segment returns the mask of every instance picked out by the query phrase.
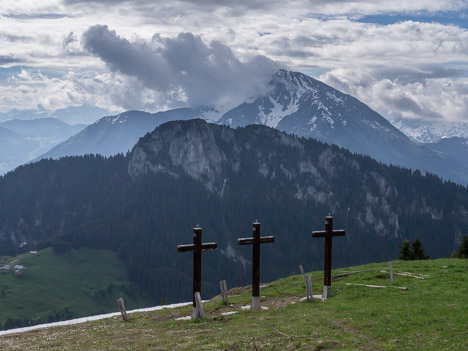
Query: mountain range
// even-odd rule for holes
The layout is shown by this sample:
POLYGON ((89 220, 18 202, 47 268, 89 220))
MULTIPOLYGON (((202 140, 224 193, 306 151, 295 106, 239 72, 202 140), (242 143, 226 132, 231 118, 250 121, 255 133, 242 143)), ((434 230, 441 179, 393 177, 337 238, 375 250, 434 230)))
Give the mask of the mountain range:
POLYGON ((266 94, 249 100, 231 109, 211 107, 177 109, 151 114, 139 111, 129 111, 116 116, 105 117, 85 129, 80 133, 38 158, 57 158, 70 155, 82 155, 90 153, 109 155, 127 152, 145 133, 150 132, 160 124, 170 120, 184 120, 194 118, 203 118, 209 121, 234 127, 258 124, 269 126, 298 136, 314 138, 330 144, 335 144, 357 153, 368 155, 381 162, 407 167, 437 174, 444 178, 463 184, 468 184, 468 166, 463 157, 455 152, 448 155, 442 150, 412 141, 383 117, 358 100, 302 73, 280 70, 272 77, 266 94))
POLYGON ((43 106, 39 105, 37 109, 20 110, 14 109, 7 112, 0 113, 0 122, 16 119, 21 120, 32 120, 46 118, 55 118, 72 125, 83 124, 89 125, 98 119, 109 114, 109 111, 88 104, 84 104, 80 106, 71 106, 63 109, 59 109, 53 112, 46 110, 43 106))
POLYGON ((468 139, 468 123, 464 122, 455 122, 435 120, 412 119, 394 118, 389 121, 401 131, 407 135, 412 141, 420 143, 435 143, 446 138, 463 138, 468 139))
POLYGON ((250 236, 252 220, 258 219, 262 224, 262 234, 276 236, 275 244, 262 249, 262 279, 269 280, 295 272, 298 264, 306 265, 308 269, 319 269, 323 260, 323 242, 312 238, 310 231, 323 229, 324 215, 334 215, 336 228, 346 228, 346 236, 334 242, 334 267, 395 259, 402 240, 419 237, 432 258, 448 256, 468 232, 468 191, 466 187, 443 181, 437 176, 379 163, 369 157, 354 154, 344 149, 314 140, 290 135, 264 125, 251 125, 234 129, 224 125, 210 124, 200 119, 165 123, 143 137, 129 153, 108 158, 90 155, 53 160, 49 159, 20 167, 0 179, 0 254, 13 254, 27 250, 44 248, 58 242, 75 247, 106 248, 116 251, 126 265, 129 278, 137 283, 158 301, 163 298, 170 302, 190 299, 191 255, 177 253, 176 245, 192 242, 192 227, 202 225, 204 241, 218 241, 219 251, 204 254, 204 288, 207 296, 217 293, 219 279, 226 279, 234 285, 249 284, 250 249, 236 246, 236 238, 250 236))
POLYGON ((69 139, 59 144, 46 153, 37 158, 35 161, 46 158, 51 158, 56 159, 66 156, 72 156, 90 154, 98 154, 106 156, 110 156, 119 153, 126 153, 136 144, 140 137, 151 131, 164 122, 175 120, 185 120, 197 118, 209 119, 209 116, 214 113, 214 109, 210 108, 181 108, 160 112, 153 114, 141 111, 129 111, 113 116, 107 116, 100 119, 69 139))

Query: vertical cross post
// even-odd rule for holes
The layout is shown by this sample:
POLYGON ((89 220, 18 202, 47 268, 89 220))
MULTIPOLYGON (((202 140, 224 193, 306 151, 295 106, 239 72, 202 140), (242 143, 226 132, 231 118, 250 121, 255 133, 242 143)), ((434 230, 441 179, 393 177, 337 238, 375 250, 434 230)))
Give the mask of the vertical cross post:
POLYGON ((252 266, 252 302, 251 309, 260 309, 260 300, 259 296, 260 288, 260 244, 267 243, 274 243, 274 236, 260 237, 260 224, 257 220, 253 224, 253 237, 249 238, 238 238, 238 245, 253 245, 252 266))
POLYGON ((193 251, 193 292, 192 296, 193 300, 193 310, 192 319, 203 318, 198 311, 196 301, 195 293, 198 292, 201 296, 202 258, 202 251, 206 250, 217 249, 217 243, 202 243, 202 229, 197 225, 193 230, 193 245, 178 245, 176 249, 180 252, 184 252, 193 251))
POLYGON ((325 231, 313 231, 312 234, 313 238, 324 237, 325 239, 324 267, 324 283, 323 298, 327 299, 332 296, 331 293, 331 280, 332 258, 332 240, 333 236, 345 236, 345 230, 337 230, 333 231, 333 216, 325 216, 325 231))

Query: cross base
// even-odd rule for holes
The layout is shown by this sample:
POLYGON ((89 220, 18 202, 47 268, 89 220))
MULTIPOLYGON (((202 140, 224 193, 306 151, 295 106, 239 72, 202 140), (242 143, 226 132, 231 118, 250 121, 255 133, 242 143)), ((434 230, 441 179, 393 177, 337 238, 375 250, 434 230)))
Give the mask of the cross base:
POLYGON ((199 318, 197 309, 198 308, 194 307, 193 308, 191 319, 194 320, 199 318))
POLYGON ((328 286, 324 285, 323 293, 322 297, 325 299, 331 298, 332 296, 331 290, 331 286, 328 286))
POLYGON ((193 307, 192 314, 191 318, 192 320, 203 319, 203 317, 198 310, 197 307, 193 307))
POLYGON ((257 310, 261 309, 260 302, 260 297, 256 296, 258 297, 252 296, 252 301, 251 308, 249 309, 253 310, 257 310))

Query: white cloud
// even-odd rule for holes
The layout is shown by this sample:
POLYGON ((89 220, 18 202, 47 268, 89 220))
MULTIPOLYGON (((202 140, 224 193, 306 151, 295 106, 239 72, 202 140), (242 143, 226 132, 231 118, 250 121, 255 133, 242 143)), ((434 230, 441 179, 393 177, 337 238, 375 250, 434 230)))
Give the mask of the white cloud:
POLYGON ((346 69, 337 69, 327 73, 318 78, 342 91, 355 96, 385 117, 396 118, 400 117, 407 118, 439 119, 468 122, 468 78, 453 80, 446 78, 434 78, 428 79, 422 76, 417 80, 416 75, 409 81, 401 80, 397 77, 390 78, 386 77, 377 69, 372 72, 357 71, 346 69))
MULTIPOLYGON (((290 2, 276 0, 228 1, 202 0, 197 2, 185 0, 161 1, 139 0, 129 1, 20 0, 0 2, 0 41, 0 67, 24 66, 31 72, 40 69, 45 78, 41 78, 44 89, 38 90, 37 78, 22 83, 21 94, 17 84, 1 82, 0 111, 12 106, 30 106, 43 102, 52 108, 79 101, 97 101, 103 108, 130 108, 156 110, 174 106, 186 99, 194 103, 205 102, 203 94, 197 98, 197 90, 179 77, 171 84, 177 87, 169 97, 163 93, 163 80, 153 84, 142 72, 124 72, 123 67, 106 58, 107 67, 98 56, 94 56, 85 51, 81 41, 83 33, 96 24, 106 25, 116 31, 121 41, 130 43, 129 48, 136 50, 153 70, 158 67, 149 63, 155 57, 154 46, 176 41, 179 33, 190 32, 210 50, 210 43, 217 41, 229 48, 240 62, 246 62, 256 55, 263 55, 281 64, 306 73, 330 71, 325 79, 349 86, 347 91, 352 92, 385 115, 401 113, 408 117, 419 115, 461 119, 466 112, 463 93, 466 86, 462 77, 468 66, 468 31, 464 28, 436 23, 423 23, 407 21, 386 25, 359 22, 354 20, 365 15, 392 14, 441 14, 440 11, 466 11, 468 4, 465 0, 397 0, 393 1, 381 0, 301 0, 290 2), (431 103, 438 88, 442 90, 437 103, 431 103), (160 33, 160 42, 153 38, 154 33, 160 33), (437 65, 439 69, 423 70, 432 65, 437 65), (50 91, 54 91, 55 97, 48 96, 50 91)), ((208 84, 207 89, 219 93, 217 84, 208 84)), ((175 76, 173 71, 166 80, 173 81, 175 76)))
POLYGON ((136 78, 144 87, 157 91, 167 103, 176 105, 185 104, 196 106, 233 102, 241 103, 252 96, 257 96, 263 92, 274 72, 278 69, 278 65, 266 57, 257 55, 245 61, 240 61, 234 54, 229 47, 217 41, 206 43, 199 37, 189 33, 181 33, 175 38, 165 38, 156 33, 150 42, 139 40, 131 42, 121 37, 114 31, 109 30, 107 26, 92 26, 83 35, 84 48, 103 60, 112 72, 118 72, 136 78))
POLYGON ((96 106, 116 111, 121 110, 123 105, 122 98, 126 94, 125 87, 129 85, 125 78, 110 73, 88 76, 81 76, 71 72, 59 77, 50 77, 46 74, 41 73, 40 70, 22 69, 20 73, 12 75, 5 84, 0 85, 0 106, 2 106, 4 111, 12 109, 36 109, 40 104, 47 110, 53 111, 71 106, 79 106, 86 103, 96 106))

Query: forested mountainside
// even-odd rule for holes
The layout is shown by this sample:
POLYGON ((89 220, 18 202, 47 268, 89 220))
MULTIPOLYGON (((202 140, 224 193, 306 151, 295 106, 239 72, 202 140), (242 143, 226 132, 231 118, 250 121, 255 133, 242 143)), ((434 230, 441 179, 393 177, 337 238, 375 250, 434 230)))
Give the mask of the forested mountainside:
POLYGON ((192 227, 198 224, 203 228, 203 241, 217 241, 220 249, 203 254, 203 289, 206 296, 217 292, 219 279, 228 279, 230 286, 250 283, 251 248, 237 246, 237 238, 251 235, 252 222, 256 219, 262 222, 262 235, 276 235, 275 244, 262 247, 262 280, 269 280, 295 272, 299 263, 310 269, 320 269, 323 259, 323 240, 311 238, 311 230, 323 230, 325 215, 333 214, 336 228, 346 229, 346 236, 333 241, 333 263, 335 267, 393 259, 397 257, 397 246, 405 239, 421 238, 430 258, 448 256, 457 245, 462 235, 468 235, 468 192, 466 187, 443 181, 438 176, 381 164, 370 158, 313 140, 295 137, 262 125, 253 125, 235 129, 198 120, 167 122, 142 138, 129 154, 107 158, 96 156, 68 157, 58 160, 45 160, 21 167, 0 179, 0 254, 11 254, 37 247, 45 247, 55 242, 66 242, 75 247, 107 248, 117 251, 120 259, 126 262, 129 277, 148 292, 158 301, 163 298, 168 302, 190 299, 192 255, 177 253, 176 245, 192 242, 192 227))

